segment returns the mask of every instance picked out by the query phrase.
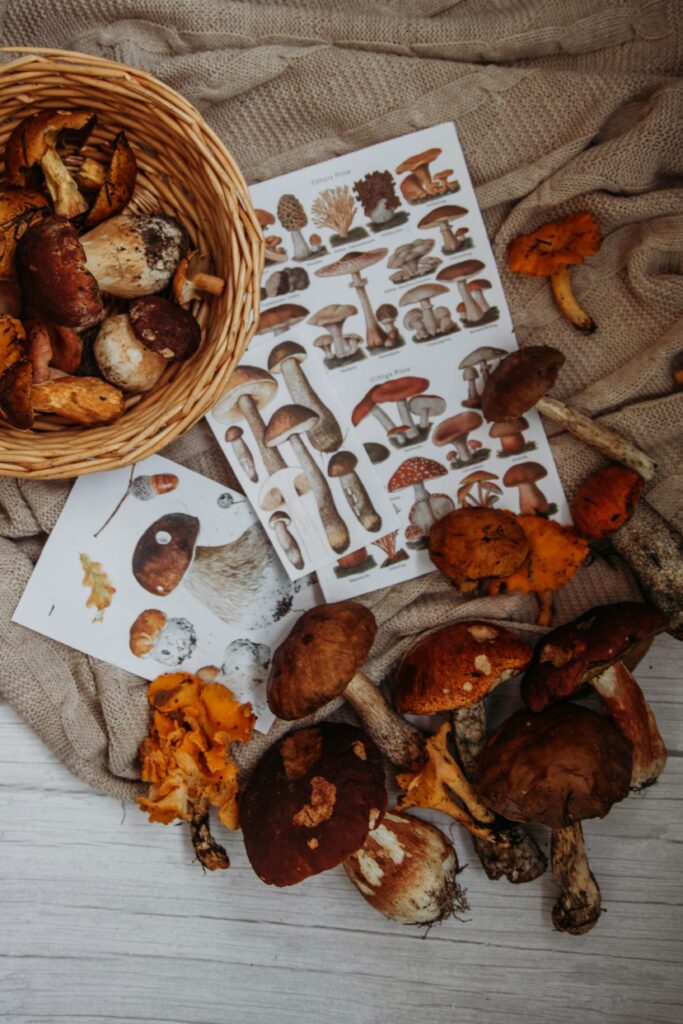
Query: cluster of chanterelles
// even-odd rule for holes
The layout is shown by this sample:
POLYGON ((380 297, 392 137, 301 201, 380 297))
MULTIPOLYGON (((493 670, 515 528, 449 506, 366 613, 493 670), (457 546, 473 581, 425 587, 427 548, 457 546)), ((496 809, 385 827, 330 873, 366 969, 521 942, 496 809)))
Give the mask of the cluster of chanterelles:
POLYGON ((125 395, 151 391, 171 363, 184 361, 192 356, 200 344, 200 326, 188 308, 200 294, 221 292, 224 281, 210 274, 208 259, 197 252, 189 252, 188 236, 177 220, 161 214, 137 215, 122 212, 133 197, 137 174, 136 158, 124 132, 117 134, 106 166, 92 155, 105 152, 100 143, 85 150, 98 118, 91 111, 50 109, 31 115, 17 125, 8 138, 4 156, 6 182, 0 186, 0 334, 0 410, 12 427, 30 429, 36 413, 58 414, 63 420, 87 426, 110 423, 124 413, 125 395), (106 315, 111 297, 130 301, 127 311, 106 315), (83 339, 92 331, 95 335, 90 357, 83 339), (157 294, 171 287, 174 302, 157 294))

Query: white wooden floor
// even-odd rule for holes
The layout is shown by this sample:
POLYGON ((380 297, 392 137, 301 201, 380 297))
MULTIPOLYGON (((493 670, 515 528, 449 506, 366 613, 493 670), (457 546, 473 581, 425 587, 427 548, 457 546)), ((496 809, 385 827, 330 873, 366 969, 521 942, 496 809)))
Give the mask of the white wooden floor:
POLYGON ((683 869, 683 683, 679 645, 660 637, 638 672, 673 753, 659 785, 617 807, 606 821, 589 823, 586 829, 592 866, 601 884, 606 912, 593 933, 580 939, 554 933, 548 920, 554 889, 550 876, 523 888, 486 880, 462 832, 456 837, 459 850, 470 865, 462 876, 473 908, 468 923, 449 922, 428 934, 389 923, 366 906, 339 869, 283 892, 264 887, 249 870, 237 836, 228 838, 233 867, 227 872, 204 876, 194 861, 184 828, 151 826, 138 810, 97 795, 69 775, 7 706, 0 706, 0 1021, 4 1024, 155 1022, 181 1024, 468 1024, 633 1022, 679 1024, 683 1019, 682 919, 683 869))

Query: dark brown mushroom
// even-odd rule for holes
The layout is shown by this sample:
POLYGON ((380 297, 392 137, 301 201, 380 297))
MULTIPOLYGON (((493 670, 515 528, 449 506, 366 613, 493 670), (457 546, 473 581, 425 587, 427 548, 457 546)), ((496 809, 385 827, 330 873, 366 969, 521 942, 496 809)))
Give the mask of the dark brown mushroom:
POLYGON ((429 539, 429 551, 432 562, 447 576, 452 580, 461 592, 474 592, 482 580, 490 580, 508 576, 521 566, 529 554, 529 544, 524 533, 515 516, 509 511, 483 507, 466 507, 451 512, 438 521, 431 529, 429 539))
POLYGON ((135 298, 129 305, 128 315, 133 333, 146 348, 162 356, 165 360, 183 362, 190 358, 198 349, 201 338, 201 330, 195 317, 188 311, 168 300, 156 295, 135 298))

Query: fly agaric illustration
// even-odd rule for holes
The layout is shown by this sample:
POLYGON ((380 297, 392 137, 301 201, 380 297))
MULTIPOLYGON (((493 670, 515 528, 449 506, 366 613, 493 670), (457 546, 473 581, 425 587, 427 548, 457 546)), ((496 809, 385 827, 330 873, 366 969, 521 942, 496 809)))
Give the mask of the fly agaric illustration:
POLYGON ((447 293, 448 289, 442 285, 430 283, 416 286, 403 293, 399 301, 399 307, 404 307, 408 305, 419 304, 422 323, 428 336, 433 337, 443 333, 434 312, 431 300, 438 295, 447 293))
POLYGON ((231 425, 225 433, 225 439, 226 443, 230 444, 235 457, 242 468, 247 478, 254 483, 258 482, 258 475, 251 452, 243 436, 244 432, 242 428, 237 425, 231 425))
POLYGON ((494 422, 515 419, 534 407, 551 421, 560 423, 570 432, 608 457, 636 471, 646 480, 652 479, 656 470, 656 464, 649 456, 628 439, 557 400, 545 395, 551 389, 564 362, 564 356, 560 351, 549 346, 529 346, 512 353, 502 359, 482 391, 481 408, 487 420, 494 422))
POLYGON ((369 555, 366 548, 362 547, 348 554, 344 555, 338 559, 334 568, 335 575, 339 580, 349 576, 367 572, 376 567, 376 563, 372 555, 369 555))
POLYGON ((285 510, 277 510, 269 517, 269 525, 276 537, 280 547, 285 553, 291 564, 297 569, 304 569, 304 560, 299 546, 296 540, 292 535, 289 529, 291 522, 291 518, 285 510))
POLYGON ((173 592, 181 583, 206 607, 225 623, 251 629, 277 621, 291 606, 293 596, 292 585, 282 569, 260 524, 252 524, 237 540, 210 548, 196 544, 201 522, 196 517, 182 513, 171 513, 162 516, 150 525, 137 542, 132 559, 132 574, 143 589, 158 597, 164 597, 173 592))
POLYGON ((381 172, 377 171, 369 172, 361 179, 354 182, 354 191, 370 221, 370 226, 373 231, 383 230, 404 223, 407 219, 407 214, 400 209, 401 203, 395 191, 394 180, 390 172, 385 170, 381 172))
POLYGON ((213 417, 220 423, 229 424, 247 421, 264 465, 269 475, 285 468, 285 463, 278 451, 265 445, 264 436, 266 426, 261 414, 260 410, 269 404, 277 393, 277 384, 274 377, 266 370, 242 364, 234 369, 226 389, 212 410, 213 417))
POLYGON ((89 205, 61 158, 60 152, 67 145, 79 147, 83 145, 96 124, 97 117, 92 111, 50 109, 33 114, 16 125, 7 140, 4 158, 6 179, 10 185, 25 187, 38 184, 37 177, 41 177, 49 193, 56 214, 70 219, 87 213, 89 205))
POLYGON ((442 262, 439 258, 428 256, 435 244, 434 239, 420 238, 403 244, 396 248, 387 261, 387 266, 395 272, 389 276, 394 283, 401 283, 417 277, 424 276, 434 271, 442 262))
POLYGON ((521 236, 512 241, 508 249, 508 268, 513 272, 539 277, 549 277, 554 298, 564 317, 574 326, 586 334, 597 329, 591 317, 581 306, 573 293, 569 269, 571 265, 583 263, 585 258, 595 255, 599 250, 601 242, 600 228, 592 214, 584 212, 573 214, 542 226, 530 234, 521 236))
POLYGON ((346 253, 340 260, 316 270, 316 276, 324 278, 349 274, 351 277, 350 286, 355 289, 365 317, 367 346, 370 351, 383 348, 387 339, 386 335, 377 322, 366 289, 367 279, 362 277, 362 272, 368 268, 384 259, 388 251, 385 247, 361 252, 354 252, 346 253))
POLYGON ((168 618, 165 613, 157 609, 148 609, 139 614, 130 628, 129 646, 132 653, 138 658, 149 658, 169 667, 178 667, 192 655, 197 642, 195 627, 185 618, 168 618))
POLYGON ((456 191, 460 188, 457 182, 448 180, 453 170, 440 171, 432 176, 430 172, 430 166, 442 153, 441 148, 433 148, 408 158, 396 167, 396 173, 408 175, 400 183, 401 192, 410 204, 419 203, 448 191, 456 191))
POLYGON ((581 819, 606 816, 613 804, 628 796, 632 759, 629 745, 607 718, 579 705, 561 703, 536 714, 520 709, 490 735, 481 753, 474 775, 474 784, 481 799, 496 812, 513 821, 542 823, 552 829, 551 862, 561 893, 552 913, 553 923, 558 930, 582 935, 596 924, 601 912, 600 890, 590 870, 584 846, 581 819))
POLYGON ((463 478, 457 492, 457 499, 460 507, 492 507, 499 499, 502 494, 502 489, 494 482, 499 479, 495 473, 482 470, 476 470, 463 478))
POLYGON ((462 301, 465 307, 465 314, 462 318, 462 323, 466 326, 473 326, 493 319, 497 319, 498 311, 496 307, 489 309, 488 313, 483 310, 475 300, 473 295, 468 288, 469 280, 485 268, 481 260, 471 259, 443 267, 439 272, 436 279, 439 281, 456 282, 462 301))
POLYGON ((140 501, 147 501, 171 492, 177 488, 180 482, 177 474, 167 473, 135 476, 135 463, 131 469, 126 488, 122 496, 110 514, 99 529, 93 535, 96 539, 114 518, 128 498, 132 497, 140 501))
POLYGON ((184 308, 188 308, 192 302, 206 295, 221 295, 225 285, 225 280, 211 272, 211 258, 197 250, 191 250, 186 253, 177 266, 173 280, 173 299, 184 308))
POLYGON ((549 509, 549 502, 537 485, 537 481, 547 476, 547 471, 541 464, 533 462, 523 462, 510 467, 506 472, 503 478, 504 486, 510 488, 517 487, 519 491, 519 509, 521 515, 547 514, 549 509))
POLYGON ((432 440, 435 445, 441 447, 452 444, 457 454, 456 459, 452 460, 452 468, 456 469, 475 461, 483 461, 490 453, 490 449, 480 448, 475 452, 472 447, 472 442, 468 442, 468 435, 483 424, 483 419, 476 411, 467 411, 445 419, 437 426, 432 435, 432 440))
POLYGON ((488 507, 465 507, 451 512, 439 521, 429 533, 429 557, 439 570, 452 580, 458 590, 463 593, 475 593, 483 581, 489 581, 509 576, 522 566, 529 554, 530 547, 524 531, 513 513, 488 507))
POLYGON ((529 424, 525 417, 519 417, 513 420, 492 424, 489 430, 489 437, 499 440, 500 448, 497 454, 499 458, 534 450, 537 444, 533 441, 526 441, 523 432, 529 428, 529 424))
POLYGON ((387 484, 389 494, 413 486, 415 501, 409 513, 410 523, 421 533, 413 539, 418 540, 427 536, 434 523, 454 509, 453 501, 444 494, 432 494, 426 489, 425 482, 447 475, 446 468, 434 460, 419 456, 409 458, 399 465, 387 484))
MULTIPOLYGON (((0 189, 0 280, 15 278, 15 252, 17 243, 22 236, 32 225, 52 212, 44 195, 36 190, 3 185, 0 189)), ((19 310, 14 314, 10 308, 3 311, 18 316, 19 310)))
POLYGON ((282 245, 282 238, 275 235, 270 235, 266 234, 266 230, 271 229, 275 222, 275 217, 270 212, 256 208, 254 212, 258 223, 264 236, 265 244, 265 264, 281 263, 287 260, 287 254, 282 245))
MULTIPOLYGON (((309 515, 307 509, 300 499, 312 490, 307 477, 299 467, 285 467, 271 475, 262 486, 258 495, 258 506, 265 511, 286 511, 299 540, 298 546, 302 552, 304 560, 309 556, 306 547, 306 539, 320 534, 316 524, 309 515)), ((282 534, 282 540, 286 541, 283 530, 279 527, 276 536, 282 534)), ((325 542, 324 533, 320 539, 325 542)))
POLYGON ((356 518, 367 532, 376 532, 381 528, 382 519, 375 509, 364 485, 356 471, 358 460, 353 453, 346 451, 338 451, 329 461, 327 470, 329 478, 338 479, 348 503, 356 518))
POLYGON ((463 207, 455 205, 445 205, 429 211, 418 223, 417 227, 422 230, 437 229, 441 232, 442 240, 442 254, 453 254, 459 250, 461 244, 453 232, 451 224, 467 215, 469 211, 463 207))
POLYGON ((398 535, 398 530, 395 530, 371 543, 376 546, 384 553, 384 561, 380 564, 380 568, 384 568, 409 558, 406 552, 403 548, 397 548, 396 543, 396 539, 398 535))
POLYGON ((347 318, 358 313, 357 307, 349 304, 332 304, 324 307, 309 317, 308 323, 325 329, 331 337, 331 356, 326 360, 331 368, 361 359, 365 356, 361 349, 348 343, 349 337, 344 334, 344 323, 347 318))
POLYGON ((271 333, 276 335, 283 334, 295 325, 305 319, 309 314, 309 310, 302 306, 294 303, 285 303, 260 312, 257 328, 255 332, 257 335, 271 333))
POLYGON ((322 452, 334 452, 341 446, 343 438, 340 426, 331 410, 325 405, 311 386, 301 366, 307 355, 305 348, 294 341, 284 341, 274 347, 269 354, 268 363, 268 370, 275 375, 282 374, 293 403, 305 406, 310 409, 317 415, 318 419, 307 435, 313 447, 322 452))
POLYGON ((302 230, 308 223, 308 218, 300 201, 292 193, 281 196, 277 206, 277 215, 280 222, 285 229, 290 232, 293 244, 292 257, 295 261, 305 261, 315 254, 303 237, 302 230))
POLYGON ((308 480, 317 505, 319 515, 330 547, 337 553, 342 553, 347 549, 350 542, 349 532, 344 521, 338 513, 330 488, 325 478, 310 454, 300 434, 308 433, 317 425, 319 417, 312 409, 296 404, 282 406, 274 413, 265 429, 264 440, 266 446, 276 448, 288 441, 301 468, 308 480))
POLYGON ((332 246, 337 246, 346 242, 357 241, 367 237, 367 233, 363 227, 351 228, 357 209, 356 203, 349 187, 345 185, 323 190, 312 203, 313 222, 318 227, 327 227, 333 231, 330 241, 332 246))

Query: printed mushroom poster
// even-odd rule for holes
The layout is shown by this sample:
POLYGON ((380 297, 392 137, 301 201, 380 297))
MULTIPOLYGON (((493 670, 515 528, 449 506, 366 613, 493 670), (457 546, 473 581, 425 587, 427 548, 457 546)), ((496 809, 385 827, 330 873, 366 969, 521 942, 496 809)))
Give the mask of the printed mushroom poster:
POLYGON ((267 243, 261 314, 254 337, 228 388, 207 418, 292 580, 315 569, 326 600, 340 600, 420 576, 434 569, 427 552, 428 532, 435 521, 459 506, 493 506, 570 521, 569 510, 538 413, 531 411, 511 422, 487 423, 480 409, 481 389, 501 358, 518 347, 498 272, 454 126, 444 123, 255 185, 249 190, 267 243))
POLYGON ((153 456, 132 467, 78 478, 13 615, 13 621, 151 681, 163 672, 187 671, 227 684, 241 701, 251 700, 261 730, 274 721, 265 698, 265 684, 272 654, 302 612, 322 600, 314 576, 291 582, 249 504, 242 495, 160 456, 153 456))

